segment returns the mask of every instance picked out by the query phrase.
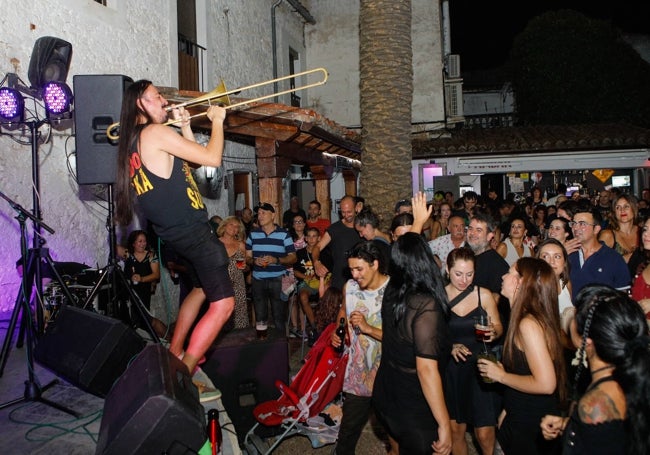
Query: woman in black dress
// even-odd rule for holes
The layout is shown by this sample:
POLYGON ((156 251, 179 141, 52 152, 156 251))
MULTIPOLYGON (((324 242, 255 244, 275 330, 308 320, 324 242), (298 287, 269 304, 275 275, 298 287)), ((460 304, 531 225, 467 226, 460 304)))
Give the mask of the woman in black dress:
POLYGON ((566 393, 564 385, 566 377, 560 335, 560 324, 558 306, 558 288, 557 279, 551 267, 541 259, 525 257, 518 260, 503 277, 502 294, 510 301, 511 313, 504 344, 503 363, 481 359, 477 361, 480 374, 504 385, 503 410, 499 419, 497 439, 505 455, 530 455, 556 453, 556 444, 544 440, 538 425, 544 415, 556 412, 566 393))
POLYGON ((567 455, 580 454, 601 455, 645 454, 650 453, 650 425, 648 419, 650 412, 650 340, 644 315, 639 305, 623 293, 603 285, 590 285, 582 289, 578 295, 577 333, 582 339, 579 352, 580 365, 576 377, 580 376, 582 369, 588 367, 591 374, 591 383, 569 418, 549 414, 542 419, 541 427, 545 438, 554 439, 564 433, 563 454, 567 455))
MULTIPOLYGON (((146 232, 142 230, 134 230, 129 235, 127 240, 128 246, 128 255, 124 263, 125 273, 131 282, 132 288, 139 298, 147 311, 150 322, 157 335, 161 337, 166 335, 167 328, 163 322, 156 318, 150 313, 151 305, 151 297, 160 278, 160 266, 158 258, 154 251, 149 248, 148 239, 146 232)), ((138 309, 131 306, 131 322, 136 326, 143 328, 145 327, 144 323, 138 309)))
POLYGON ((478 375, 476 364, 478 354, 488 349, 490 343, 502 335, 503 329, 496 303, 490 290, 473 285, 475 266, 475 256, 471 248, 461 247, 451 251, 447 257, 447 271, 450 283, 445 287, 451 308, 449 326, 452 343, 451 358, 445 371, 445 400, 450 413, 454 455, 465 455, 469 452, 465 436, 468 426, 473 429, 483 455, 493 455, 496 438, 496 420, 500 411, 497 385, 484 382, 478 375), (483 342, 477 340, 474 327, 475 323, 474 318, 480 315, 488 315, 491 321, 489 337, 483 342))
POLYGON ((447 325, 448 304, 441 277, 430 249, 419 234, 410 232, 403 235, 393 244, 389 269, 390 279, 385 292, 382 305, 383 334, 381 363, 374 382, 373 401, 378 415, 388 429, 390 435, 398 441, 400 454, 432 454, 449 454, 452 448, 450 422, 444 399, 442 382, 443 370, 448 358, 450 349, 447 325))

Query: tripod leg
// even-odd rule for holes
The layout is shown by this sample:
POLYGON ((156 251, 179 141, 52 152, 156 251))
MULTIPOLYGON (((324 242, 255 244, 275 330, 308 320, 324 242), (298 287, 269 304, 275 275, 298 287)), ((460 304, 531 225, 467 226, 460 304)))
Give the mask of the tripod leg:
MULTIPOLYGON (((26 345, 28 378, 25 382, 25 391, 22 398, 16 399, 0 405, 0 409, 25 401, 38 401, 72 415, 76 417, 81 415, 59 404, 54 403, 42 397, 42 391, 52 386, 58 381, 54 381, 42 389, 35 378, 33 353, 35 328, 32 323, 32 318, 27 295, 31 295, 31 285, 28 283, 22 285, 12 315, 8 331, 6 335, 2 354, 0 376, 3 371, 6 364, 9 346, 21 309, 23 314, 23 323, 26 336, 26 345)), ((23 272, 28 274, 29 278, 33 276, 32 266, 34 261, 29 261, 29 270, 23 272)))
POLYGON ((24 300, 23 291, 22 286, 19 292, 10 321, 3 345, 2 350, 0 361, 0 377, 2 376, 6 364, 9 351, 11 343, 20 311, 22 308, 21 304, 24 300))
POLYGON ((121 268, 117 267, 114 267, 122 283, 127 290, 129 294, 132 305, 136 307, 145 325, 148 332, 156 344, 161 342, 157 334, 153 328, 151 324, 150 317, 146 308, 142 302, 139 296, 135 293, 121 268))

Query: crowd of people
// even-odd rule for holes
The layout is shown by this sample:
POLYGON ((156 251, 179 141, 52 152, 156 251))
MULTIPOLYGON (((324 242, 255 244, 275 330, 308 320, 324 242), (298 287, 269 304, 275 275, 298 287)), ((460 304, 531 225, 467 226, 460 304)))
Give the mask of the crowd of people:
MULTIPOLYGON (((483 454, 619 453, 637 454, 650 452, 650 341, 646 319, 650 314, 650 224, 640 217, 639 205, 647 210, 650 189, 639 200, 612 187, 592 200, 579 193, 566 197, 566 188, 558 187, 558 195, 548 200, 537 187, 523 204, 512 197, 501 201, 491 189, 486 200, 470 190, 456 200, 451 192, 436 192, 429 204, 422 193, 396 202, 390 232, 383 232, 380 217, 358 196, 344 196, 339 203, 339 220, 331 224, 320 215, 321 203, 313 200, 305 212, 295 196, 279 221, 274 205, 266 201, 235 216, 209 218, 187 163, 219 167, 223 152, 223 107, 211 106, 206 113, 213 130, 206 147, 195 143, 187 112, 181 107, 170 110, 179 123, 181 135, 164 125, 169 115, 166 101, 148 80, 133 83, 124 93, 116 184, 116 221, 127 226, 133 216, 135 192, 140 209, 169 253, 162 262, 148 245, 146 233, 137 230, 130 237, 125 268, 145 309, 163 265, 171 272, 185 274, 185 293, 168 347, 200 384, 202 357, 222 330, 254 326, 261 339, 271 330, 304 337, 307 331, 320 332, 327 323, 343 319, 347 325, 344 340, 334 333, 330 342, 338 348, 343 342, 349 354, 343 385, 344 403, 336 454, 354 454, 361 432, 372 410, 389 432, 390 454, 467 454, 466 432, 472 431, 483 454), (291 300, 305 315, 303 327, 288 312, 291 300)), ((200 387, 201 400, 218 398, 220 392, 200 387)))

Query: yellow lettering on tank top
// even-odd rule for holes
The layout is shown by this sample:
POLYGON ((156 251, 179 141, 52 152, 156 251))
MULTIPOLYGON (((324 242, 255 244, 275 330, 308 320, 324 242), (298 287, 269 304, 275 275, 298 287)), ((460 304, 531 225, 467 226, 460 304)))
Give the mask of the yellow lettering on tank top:
POLYGON ((201 209, 205 208, 203 203, 202 198, 199 192, 194 190, 191 188, 187 188, 187 195, 191 202, 191 206, 196 209, 201 209))
POLYGON ((141 168, 139 169, 136 175, 132 178, 132 182, 135 189, 137 195, 139 196, 152 189, 153 189, 153 186, 146 175, 141 168))

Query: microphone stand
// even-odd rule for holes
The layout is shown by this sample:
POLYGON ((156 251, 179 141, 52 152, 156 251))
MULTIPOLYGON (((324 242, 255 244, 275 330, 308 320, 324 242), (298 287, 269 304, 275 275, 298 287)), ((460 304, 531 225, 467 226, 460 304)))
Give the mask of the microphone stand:
POLYGON ((35 278, 40 276, 39 269, 41 265, 41 258, 45 259, 70 302, 74 301, 63 279, 56 269, 47 248, 35 248, 28 251, 27 244, 26 219, 32 220, 35 226, 41 227, 51 234, 55 231, 38 218, 13 201, 0 191, 0 196, 8 202, 19 213, 16 217, 20 225, 22 277, 21 289, 18 294, 6 336, 3 344, 0 362, 0 377, 4 371, 11 342, 19 314, 22 310, 23 317, 21 325, 24 329, 27 337, 27 346, 28 378, 25 382, 25 390, 23 396, 0 405, 0 410, 24 401, 38 401, 76 417, 81 417, 78 413, 63 406, 42 397, 42 392, 59 382, 56 378, 42 388, 35 377, 34 370, 33 348, 35 343, 35 328, 32 320, 29 300, 32 293, 32 285, 35 278))

